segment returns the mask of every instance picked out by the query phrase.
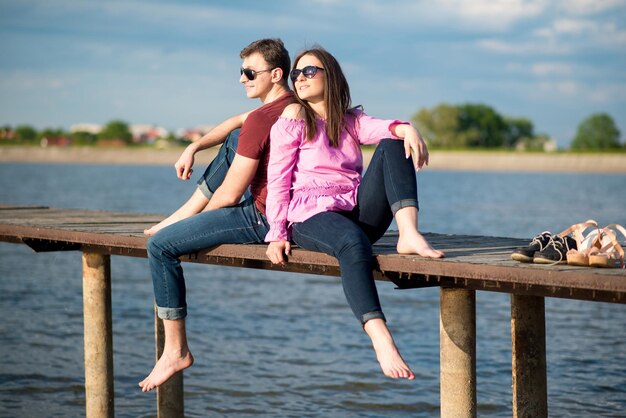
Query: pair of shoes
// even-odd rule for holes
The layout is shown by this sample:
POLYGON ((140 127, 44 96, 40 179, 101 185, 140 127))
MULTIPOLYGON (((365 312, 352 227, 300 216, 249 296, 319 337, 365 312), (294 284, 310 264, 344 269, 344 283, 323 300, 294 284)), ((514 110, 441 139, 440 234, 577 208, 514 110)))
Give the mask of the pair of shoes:
POLYGON ((538 264, 563 264, 568 262, 567 254, 572 252, 572 259, 574 259, 574 254, 578 249, 578 242, 587 244, 594 241, 591 238, 587 239, 583 233, 590 227, 597 229, 597 223, 591 219, 587 221, 577 224, 571 226, 557 235, 552 235, 549 231, 545 231, 539 235, 535 236, 528 246, 515 249, 511 256, 513 260, 524 262, 532 262, 538 264), (575 237, 570 237, 571 233, 575 237))
POLYGON ((589 254, 589 266, 594 267, 613 268, 618 266, 623 269, 625 268, 623 246, 619 241, 617 237, 619 231, 626 239, 626 229, 618 224, 612 224, 605 227, 600 230, 600 248, 593 247, 589 254))
POLYGON ((589 220, 584 223, 575 225, 571 227, 576 243, 576 248, 568 250, 566 256, 568 265, 581 266, 589 266, 591 253, 596 252, 602 247, 602 242, 603 236, 596 222, 592 220, 589 220), (591 228, 591 231, 587 233, 585 232, 591 228))
POLYGON ((543 250, 535 253, 533 259, 533 263, 538 264, 547 264, 551 265, 558 264, 563 264, 567 263, 567 259, 566 254, 573 249, 576 249, 576 240, 568 235, 562 236, 560 234, 551 237, 551 239, 543 250))
POLYGON ((551 233, 549 231, 545 231, 533 238, 529 245, 515 249, 511 255, 511 258, 516 261, 529 263, 533 262, 533 260, 535 253, 542 251, 546 248, 552 237, 551 233))

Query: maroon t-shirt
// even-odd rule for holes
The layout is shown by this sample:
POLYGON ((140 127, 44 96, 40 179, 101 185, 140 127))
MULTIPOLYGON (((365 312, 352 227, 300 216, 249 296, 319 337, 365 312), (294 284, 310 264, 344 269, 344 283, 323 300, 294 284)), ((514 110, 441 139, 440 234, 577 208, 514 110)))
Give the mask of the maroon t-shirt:
POLYGON ((249 114, 241 129, 238 142, 237 154, 252 159, 259 160, 259 164, 255 175, 251 182, 250 188, 257 208, 261 213, 265 214, 267 194, 267 168, 269 161, 270 137, 270 129, 282 113, 285 107, 293 102, 293 93, 290 92, 277 99, 262 106, 249 114))

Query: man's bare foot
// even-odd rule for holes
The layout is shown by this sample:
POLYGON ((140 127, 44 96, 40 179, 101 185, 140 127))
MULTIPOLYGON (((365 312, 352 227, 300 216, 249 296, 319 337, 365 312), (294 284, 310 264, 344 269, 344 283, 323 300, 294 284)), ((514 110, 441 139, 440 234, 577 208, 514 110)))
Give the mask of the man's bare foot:
POLYGON ((192 354, 186 349, 184 353, 182 350, 178 350, 171 353, 164 352, 160 359, 157 362, 151 373, 141 382, 139 384, 143 392, 148 392, 159 386, 165 382, 176 373, 190 367, 194 361, 192 354))
POLYGON ((154 236, 157 232, 165 227, 170 225, 183 219, 176 212, 157 224, 143 231, 146 236, 154 236))
POLYGON ((197 214, 206 209, 209 201, 204 195, 202 191, 198 187, 196 189, 190 198, 179 209, 157 224, 148 229, 144 230, 144 235, 151 236, 155 234, 160 230, 172 224, 197 214))
POLYGON ((397 252, 400 254, 417 254, 424 257, 433 258, 440 258, 444 257, 444 252, 434 249, 422 235, 416 230, 400 233, 400 235, 397 246, 397 252))
POLYGON ((364 328, 366 332, 370 337, 380 366, 384 374, 389 377, 396 379, 401 378, 411 380, 415 379, 415 375, 403 359, 399 352, 391 335, 385 323, 382 319, 372 319, 365 324, 364 328))

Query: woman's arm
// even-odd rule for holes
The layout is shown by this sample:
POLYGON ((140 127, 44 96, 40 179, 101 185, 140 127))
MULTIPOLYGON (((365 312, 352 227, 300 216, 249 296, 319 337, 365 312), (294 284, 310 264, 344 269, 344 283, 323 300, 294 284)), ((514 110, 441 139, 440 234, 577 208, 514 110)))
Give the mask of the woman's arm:
POLYGON ((371 117, 361 111, 355 112, 355 122, 358 127, 359 142, 362 144, 377 144, 384 138, 391 136, 396 139, 404 139, 405 155, 408 160, 412 149, 415 155, 414 161, 415 169, 418 170, 428 163, 429 157, 427 147, 418 130, 409 123, 398 120, 384 120, 371 117))
POLYGON ((292 107, 297 105, 290 105, 285 110, 282 116, 271 129, 271 144, 268 168, 268 192, 266 208, 266 214, 270 229, 264 241, 270 242, 266 254, 273 264, 285 264, 284 256, 290 253, 289 235, 287 225, 292 183, 292 176, 296 166, 300 145, 302 141, 304 132, 303 127, 303 121, 296 120, 299 109, 292 107))
POLYGON ((416 170, 421 169, 425 164, 428 165, 429 157, 427 146, 421 135, 417 129, 411 125, 407 124, 393 124, 390 128, 391 132, 398 137, 404 139, 405 154, 407 159, 410 157, 411 150, 413 150, 414 156, 414 165, 416 170))
POLYGON ((219 124, 200 139, 187 146, 175 164, 175 167, 178 178, 184 180, 188 180, 192 173, 192 169, 195 159, 195 154, 200 151, 214 146, 224 142, 229 133, 238 128, 241 128, 247 117, 251 111, 249 111, 229 118, 219 124))

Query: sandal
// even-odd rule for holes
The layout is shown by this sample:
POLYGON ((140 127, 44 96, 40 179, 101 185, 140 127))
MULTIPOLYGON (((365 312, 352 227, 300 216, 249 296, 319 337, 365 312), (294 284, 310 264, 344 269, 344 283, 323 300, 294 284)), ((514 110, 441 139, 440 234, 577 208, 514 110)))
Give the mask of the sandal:
POLYGON ((626 238, 626 229, 618 224, 612 224, 601 229, 602 238, 601 241, 602 246, 601 248, 591 252, 589 256, 589 265, 593 267, 612 268, 619 266, 623 269, 625 268, 624 259, 624 251, 622 246, 617 238, 617 232, 619 232, 626 238))
POLYGON ((602 235, 596 222, 592 220, 589 220, 584 223, 575 225, 571 227, 576 243, 576 249, 571 249, 567 251, 566 256, 568 265, 581 266, 589 266, 589 255, 593 252, 597 252, 602 246, 601 240, 602 235), (585 231, 590 228, 594 228, 590 232, 585 235, 585 231))

